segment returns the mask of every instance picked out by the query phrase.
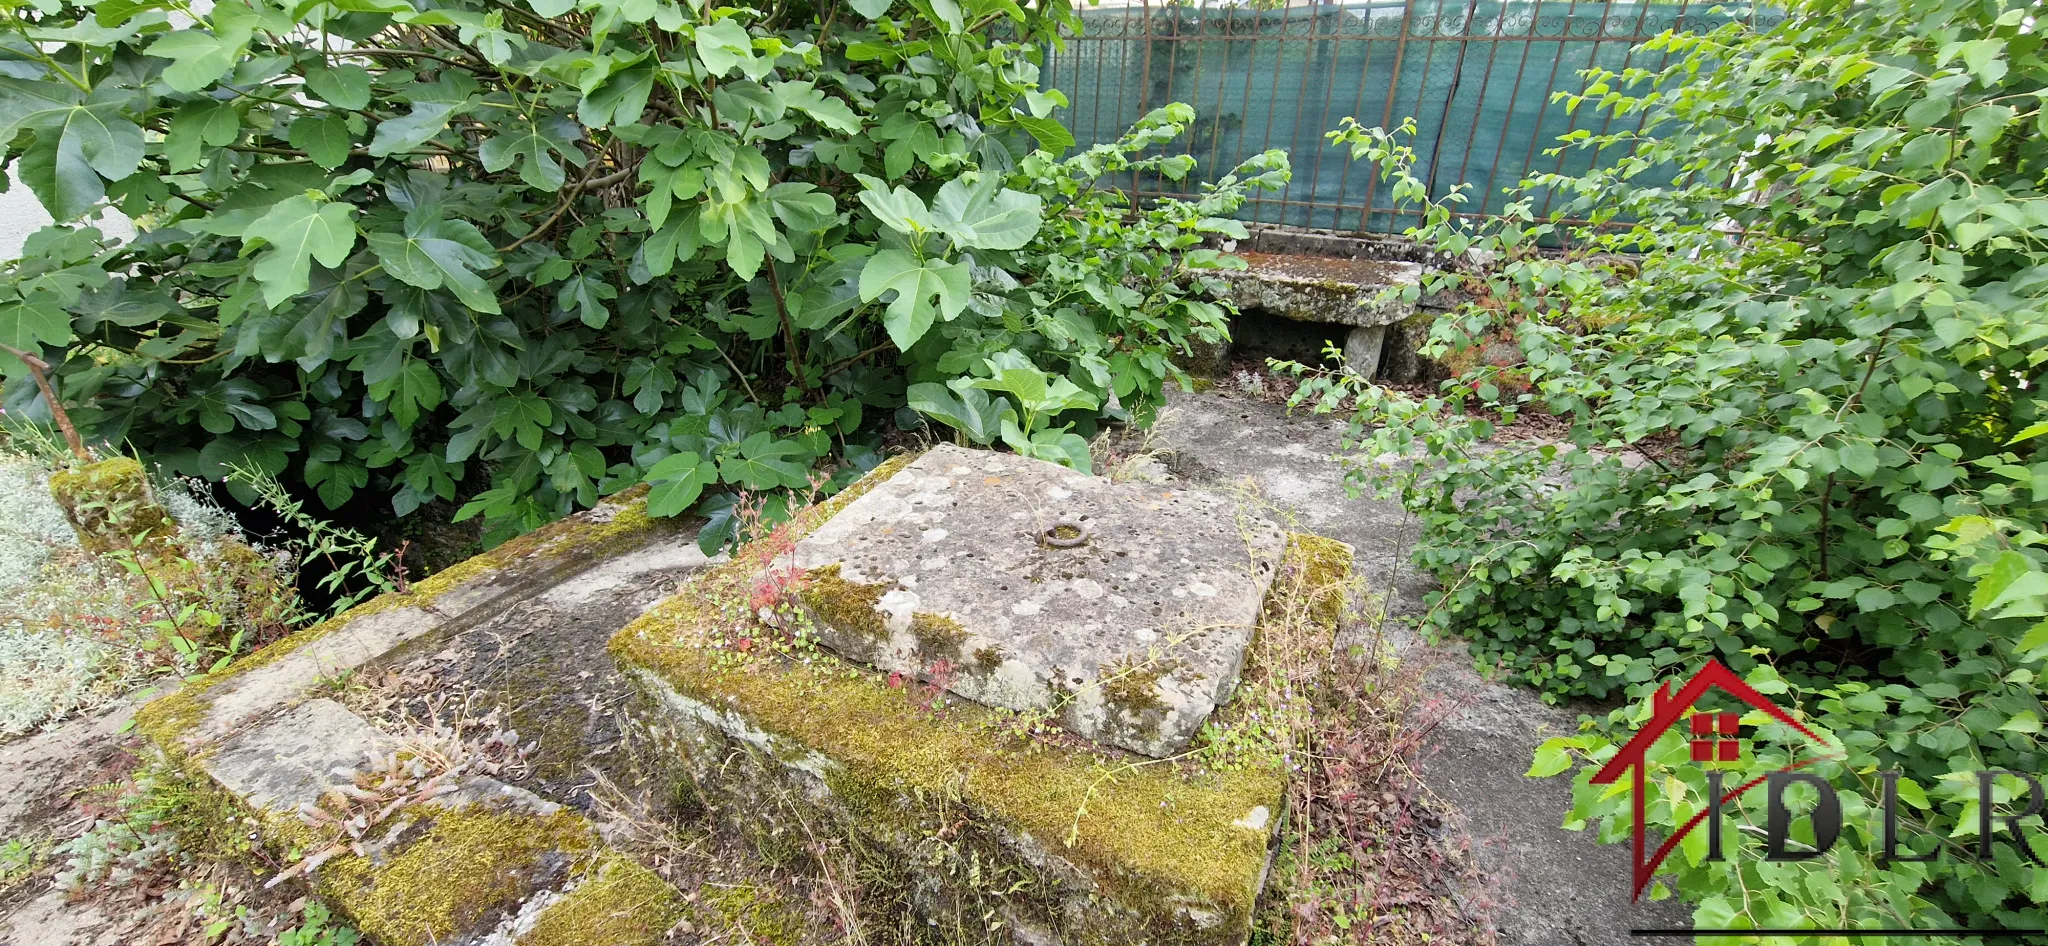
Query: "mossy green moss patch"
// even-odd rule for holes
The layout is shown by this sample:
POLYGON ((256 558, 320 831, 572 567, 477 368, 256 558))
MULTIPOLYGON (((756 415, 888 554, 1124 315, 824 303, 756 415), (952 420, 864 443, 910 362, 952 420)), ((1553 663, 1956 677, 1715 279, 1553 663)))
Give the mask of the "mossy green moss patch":
POLYGON ((480 807, 429 808, 422 812, 428 823, 416 836, 405 839, 397 852, 363 857, 345 856, 322 865, 314 875, 318 891, 349 915, 358 928, 386 946, 424 946, 474 929, 492 914, 513 908, 538 887, 543 875, 595 850, 596 840, 587 820, 568 811, 544 815, 499 812, 480 807))
POLYGON ((800 911, 784 900, 779 892, 753 883, 706 887, 700 889, 703 900, 718 915, 711 922, 714 933, 721 927, 736 927, 746 933, 752 942, 769 946, 801 946, 805 941, 806 926, 800 911))
POLYGON ((177 528, 166 511, 155 499, 142 463, 130 457, 120 456, 58 471, 49 477, 50 492, 65 513, 84 548, 94 554, 139 548, 149 549, 174 537, 177 528))
POLYGON ((835 564, 810 570, 805 577, 805 584, 800 594, 801 599, 821 620, 835 627, 875 642, 885 641, 888 636, 884 615, 878 610, 877 604, 888 589, 887 585, 855 582, 842 578, 840 565, 835 564))
POLYGON ((609 498, 603 507, 609 518, 598 519, 587 513, 558 520, 427 577, 414 585, 410 599, 431 599, 474 579, 509 569, 538 554, 557 560, 579 559, 589 561, 634 545, 672 521, 650 517, 645 510, 646 485, 641 484, 609 498))
POLYGON ((1132 762, 1082 749, 1053 746, 1021 747, 1000 732, 1000 713, 961 703, 940 714, 921 709, 916 693, 821 660, 808 665, 767 660, 722 666, 709 651, 689 641, 691 607, 661 606, 614 637, 613 651, 623 662, 649 670, 685 696, 711 706, 736 711, 753 725, 844 765, 847 779, 884 795, 957 793, 979 815, 1019 829, 1065 858, 1087 866, 1108 886, 1129 885, 1166 896, 1191 894, 1232 912, 1249 911, 1266 854, 1266 834, 1235 824, 1258 806, 1276 806, 1284 783, 1280 771, 1268 768, 1187 777, 1165 760, 1132 762))
POLYGON ((688 912, 680 893, 653 871, 618 853, 607 852, 585 869, 577 884, 544 910, 530 930, 516 940, 516 946, 659 946, 668 930, 688 912))
POLYGON ((926 612, 918 612, 913 615, 910 631, 917 642, 919 658, 928 664, 940 660, 959 662, 962 656, 962 647, 967 637, 967 631, 958 621, 945 615, 926 612))

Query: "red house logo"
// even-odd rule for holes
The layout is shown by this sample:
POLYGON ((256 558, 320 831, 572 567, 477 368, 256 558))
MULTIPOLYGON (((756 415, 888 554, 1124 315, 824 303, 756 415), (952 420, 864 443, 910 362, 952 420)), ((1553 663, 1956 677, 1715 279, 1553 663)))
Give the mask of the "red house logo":
MULTIPOLYGON (((1589 780, 1594 784, 1612 784, 1626 772, 1632 772, 1634 868, 1632 899, 1639 899, 1664 860, 1693 829, 1728 803, 1772 777, 1761 775, 1727 792, 1681 826, 1646 860, 1646 754, 1662 735, 1673 728, 1704 694, 1717 689, 1793 729, 1824 751, 1831 751, 1825 740, 1717 661, 1711 661, 1674 693, 1668 681, 1654 693, 1652 720, 1589 780)), ((1697 763, 1739 761, 1743 750, 1738 712, 1695 713, 1689 721, 1690 759, 1697 763)), ((1778 770, 1786 773, 1820 760, 1813 757, 1778 770)))

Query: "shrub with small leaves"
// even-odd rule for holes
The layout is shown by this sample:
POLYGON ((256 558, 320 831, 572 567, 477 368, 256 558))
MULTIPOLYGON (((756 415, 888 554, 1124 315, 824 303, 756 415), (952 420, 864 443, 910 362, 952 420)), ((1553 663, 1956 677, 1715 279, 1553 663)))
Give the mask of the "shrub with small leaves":
MULTIPOLYGON (((1813 722, 1832 743, 1809 771, 1835 780, 1849 830, 1825 857, 1797 863, 1764 863, 1749 849, 1709 863, 1699 836, 1669 862, 1702 927, 2041 927, 2048 917, 2040 814, 2019 821, 2033 849, 2002 842, 1978 859, 1979 771, 2047 771, 2038 680, 2048 659, 2048 373, 2048 107, 2048 59, 2029 4, 1964 0, 1800 0, 1780 27, 1758 34, 1742 23, 1652 40, 1647 52, 1672 54, 1666 71, 1595 72, 1565 107, 1609 109, 1613 134, 1573 133, 1579 146, 1637 150, 1610 169, 1530 179, 1506 219, 1473 228, 1457 224, 1450 203, 1430 204, 1420 237, 1471 264, 1432 282, 1475 299, 1432 326, 1430 352, 1439 356, 1509 332, 1527 360, 1511 369, 1481 362, 1419 401, 1337 375, 1312 378, 1299 398, 1334 408, 1358 398, 1352 441, 1368 454, 1418 456, 1414 467, 1361 464, 1361 475, 1395 491, 1423 523, 1415 561, 1440 580, 1427 620, 1471 639, 1480 660, 1558 696, 1632 697, 1591 732, 1544 746, 1532 775, 1612 758, 1619 729, 1645 720, 1650 688, 1716 657, 1813 722), (1901 772, 1902 817, 1913 853, 1946 852, 1941 863, 1881 862, 1871 835, 1881 770, 1901 772), (1497 424, 1536 409, 1564 420, 1563 442, 1493 441, 1497 424), (1534 218, 1530 206, 1547 191, 1580 227, 1534 218)), ((1352 125, 1333 136, 1394 179, 1397 197, 1423 198, 1400 136, 1352 125)), ((1652 830, 1668 833, 1705 807, 1701 767, 1678 765, 1647 800, 1652 830)), ((1627 790, 1591 785, 1580 768, 1572 822, 1616 841, 1629 833, 1627 790)), ((1760 796, 1727 811, 1729 839, 1762 834, 1760 796)), ((1730 768, 1730 785, 1787 763, 1788 751, 1768 748, 1730 768)), ((2025 786, 2005 779, 1990 799, 2000 817, 2027 812, 2025 786)), ((1684 761, 1684 742, 1672 734, 1651 755, 1653 763, 1684 761)), ((1802 818, 1793 841, 1814 840, 1802 818)))

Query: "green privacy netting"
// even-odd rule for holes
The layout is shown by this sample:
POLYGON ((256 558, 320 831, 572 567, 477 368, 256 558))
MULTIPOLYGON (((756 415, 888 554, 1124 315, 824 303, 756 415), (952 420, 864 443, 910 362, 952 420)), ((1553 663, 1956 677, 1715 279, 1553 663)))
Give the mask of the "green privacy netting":
MULTIPOLYGON (((1044 79, 1067 95, 1071 107, 1059 113, 1083 146, 1114 139, 1147 110, 1177 100, 1195 106, 1198 125, 1178 147, 1198 160, 1197 173, 1183 184, 1150 178, 1107 182, 1145 196, 1182 193, 1195 182, 1211 180, 1267 147, 1288 150, 1296 173, 1286 192, 1247 204, 1240 217, 1261 223, 1394 233, 1415 222, 1412 214, 1396 213, 1385 190, 1323 137, 1346 116, 1391 128, 1411 115, 1418 123, 1416 171, 1439 197, 1460 181, 1472 184, 1465 212, 1497 212, 1507 203, 1502 191, 1533 171, 1578 171, 1622 156, 1577 149, 1546 156, 1558 137, 1580 127, 1595 132, 1633 130, 1589 108, 1570 115, 1551 93, 1583 89, 1580 71, 1590 66, 1660 68, 1665 54, 1635 48, 1665 30, 1703 30, 1735 16, 1751 17, 1750 9, 1704 3, 1654 4, 1544 0, 1433 0, 1242 5, 1199 0, 1186 4, 1100 5, 1083 11, 1084 31, 1048 53, 1044 79)), ((1769 26, 1779 14, 1754 14, 1758 26, 1769 26)))

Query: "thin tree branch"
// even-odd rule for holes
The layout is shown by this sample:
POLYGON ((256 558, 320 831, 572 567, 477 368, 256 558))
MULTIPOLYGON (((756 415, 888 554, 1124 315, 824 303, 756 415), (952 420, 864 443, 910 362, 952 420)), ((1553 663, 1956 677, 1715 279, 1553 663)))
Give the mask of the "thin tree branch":
POLYGON ((0 343, 0 350, 16 357, 27 366, 34 381, 43 395, 74 456, 82 463, 91 463, 93 459, 60 401, 47 375, 50 365, 38 356, 28 351, 0 343))

